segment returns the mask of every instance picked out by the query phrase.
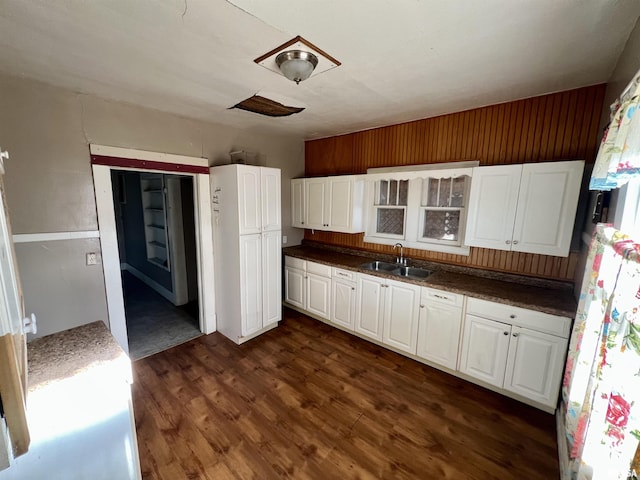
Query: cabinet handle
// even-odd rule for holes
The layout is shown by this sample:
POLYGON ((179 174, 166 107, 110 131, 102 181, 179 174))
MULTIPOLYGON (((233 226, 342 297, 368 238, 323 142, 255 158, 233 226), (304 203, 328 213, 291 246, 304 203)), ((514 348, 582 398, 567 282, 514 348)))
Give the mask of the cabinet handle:
POLYGON ((355 287, 351 287, 351 290, 354 291, 355 289, 355 287))
POLYGON ((424 308, 425 306, 421 304, 420 307, 420 308, 424 308))
POLYGON ((511 241, 510 240, 506 240, 505 243, 507 244, 511 244, 511 241))
POLYGON ((519 243, 518 240, 514 240, 513 243, 514 245, 519 243))
POLYGON ((511 314, 510 317, 511 319, 515 319, 516 317, 516 315, 515 314, 511 314))
POLYGON ((517 333, 513 333, 513 335, 512 333, 513 337, 517 337, 520 335, 517 333))
POLYGON ((450 299, 448 297, 435 294, 434 293, 434 297, 440 299, 448 299, 446 300, 450 299))
POLYGON ((304 225, 304 221, 302 221, 301 224, 304 225))
POLYGON ((504 330, 503 335, 507 336, 508 334, 509 336, 509 332, 505 331, 504 330))

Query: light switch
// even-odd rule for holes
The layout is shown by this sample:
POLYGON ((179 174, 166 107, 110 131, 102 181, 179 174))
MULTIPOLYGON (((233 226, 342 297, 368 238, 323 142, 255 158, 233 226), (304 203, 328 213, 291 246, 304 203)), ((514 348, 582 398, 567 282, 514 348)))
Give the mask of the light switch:
POLYGON ((288 239, 286 235, 282 237, 282 244, 287 244, 288 239))

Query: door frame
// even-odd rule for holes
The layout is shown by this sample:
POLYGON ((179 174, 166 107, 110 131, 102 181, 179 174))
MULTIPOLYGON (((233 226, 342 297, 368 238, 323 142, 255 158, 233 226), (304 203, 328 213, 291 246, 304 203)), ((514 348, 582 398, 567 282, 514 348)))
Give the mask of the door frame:
POLYGON ((212 216, 210 200, 209 163, 207 158, 192 157, 116 147, 91 144, 90 148, 102 259, 108 314, 108 321, 111 332, 123 350, 128 353, 128 341, 120 265, 111 176, 111 170, 124 170, 146 172, 171 173, 194 177, 194 207, 196 234, 199 317, 200 330, 207 335, 216 331, 212 216))

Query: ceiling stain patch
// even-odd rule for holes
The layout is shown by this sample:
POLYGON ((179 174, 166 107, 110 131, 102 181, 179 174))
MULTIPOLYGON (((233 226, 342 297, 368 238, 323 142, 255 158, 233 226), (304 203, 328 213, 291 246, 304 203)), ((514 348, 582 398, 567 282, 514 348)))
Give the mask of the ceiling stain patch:
POLYGON ((257 95, 255 95, 231 107, 271 117, 283 117, 298 113, 305 109, 302 107, 297 107, 287 106, 268 98, 257 95))

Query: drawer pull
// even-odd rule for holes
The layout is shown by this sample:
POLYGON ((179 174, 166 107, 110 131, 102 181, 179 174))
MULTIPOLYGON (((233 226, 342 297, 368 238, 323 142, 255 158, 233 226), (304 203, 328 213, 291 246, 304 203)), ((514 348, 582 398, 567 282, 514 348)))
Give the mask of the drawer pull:
POLYGON ((516 317, 516 315, 515 314, 511 314, 510 317, 511 319, 515 319, 516 317))
POLYGON ((513 335, 512 333, 513 337, 517 337, 520 335, 517 333, 513 333, 513 335))
POLYGON ((509 332, 505 331, 504 330, 503 335, 507 336, 508 334, 509 336, 509 332))
POLYGON ((448 297, 436 294, 434 294, 434 298, 435 297, 439 299, 443 299, 447 300, 450 298, 448 297))

